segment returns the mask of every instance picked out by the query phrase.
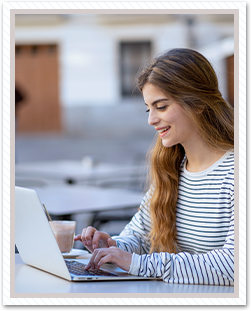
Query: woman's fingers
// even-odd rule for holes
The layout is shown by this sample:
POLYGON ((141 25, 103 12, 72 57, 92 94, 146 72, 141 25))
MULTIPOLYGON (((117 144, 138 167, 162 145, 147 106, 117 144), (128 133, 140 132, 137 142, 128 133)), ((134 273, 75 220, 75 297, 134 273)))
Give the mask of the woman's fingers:
POLYGON ((111 238, 108 238, 108 247, 115 246, 113 247, 117 247, 117 245, 116 241, 111 238))
POLYGON ((89 227, 83 229, 82 234, 80 235, 75 236, 74 240, 77 241, 81 241, 89 251, 93 252, 95 249, 100 248, 108 248, 111 246, 116 246, 116 241, 112 239, 111 238, 109 234, 104 232, 99 231, 93 227, 89 226, 89 227))
POLYGON ((95 228, 91 227, 86 227, 88 228, 83 229, 82 234, 82 241, 87 243, 85 244, 89 246, 93 244, 92 241, 93 243, 93 237, 95 233, 97 230, 95 228))
POLYGON ((113 263, 115 263, 116 259, 114 262, 114 255, 110 253, 106 254, 103 255, 105 256, 101 256, 100 258, 97 258, 97 263, 94 265, 98 268, 95 269, 98 269, 104 264, 108 262, 113 263))
POLYGON ((100 231, 96 231, 93 236, 92 245, 93 249, 96 250, 94 249, 98 248, 99 243, 102 233, 100 231))
POLYGON ((85 270, 92 269, 99 269, 101 265, 105 263, 110 261, 111 260, 106 261, 107 257, 111 258, 111 254, 108 252, 107 254, 107 249, 95 249, 93 253, 91 258, 88 264, 86 265, 85 270))
POLYGON ((79 234, 74 237, 74 241, 82 241, 81 234, 79 234))
POLYGON ((110 246, 112 247, 99 249, 94 250, 94 251, 90 260, 88 264, 86 265, 85 270, 92 269, 98 269, 104 264, 108 262, 111 262, 115 264, 119 267, 127 271, 129 271, 130 266, 132 257, 132 254, 121 250, 113 246, 110 246))

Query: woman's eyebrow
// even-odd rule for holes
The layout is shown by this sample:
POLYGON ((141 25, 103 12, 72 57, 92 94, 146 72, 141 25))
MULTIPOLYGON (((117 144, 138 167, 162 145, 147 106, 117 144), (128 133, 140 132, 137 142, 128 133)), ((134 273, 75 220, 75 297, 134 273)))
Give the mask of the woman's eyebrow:
MULTIPOLYGON (((168 101, 168 99, 166 98, 161 98, 163 99, 159 99, 157 100, 152 103, 151 102, 151 106, 153 106, 159 103, 160 102, 164 101, 168 101)), ((149 106, 147 105, 149 104, 145 103, 146 106, 149 106)))

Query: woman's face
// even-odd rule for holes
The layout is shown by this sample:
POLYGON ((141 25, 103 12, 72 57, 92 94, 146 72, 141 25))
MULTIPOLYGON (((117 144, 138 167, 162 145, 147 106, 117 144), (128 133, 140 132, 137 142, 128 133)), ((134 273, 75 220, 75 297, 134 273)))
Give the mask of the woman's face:
POLYGON ((170 147, 180 143, 185 149, 196 145, 196 141, 199 135, 194 125, 180 105, 170 96, 166 95, 163 91, 148 82, 143 89, 143 95, 146 107, 149 114, 148 121, 149 125, 154 126, 156 131, 158 131, 159 135, 162 140, 163 145, 166 147, 170 147))

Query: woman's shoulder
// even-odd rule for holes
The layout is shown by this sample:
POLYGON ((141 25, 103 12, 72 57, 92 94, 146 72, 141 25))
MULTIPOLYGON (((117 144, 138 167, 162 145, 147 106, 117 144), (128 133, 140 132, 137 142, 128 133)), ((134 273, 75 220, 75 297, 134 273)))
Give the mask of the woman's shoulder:
POLYGON ((234 150, 232 149, 230 150, 228 150, 222 159, 221 164, 220 162, 220 166, 227 167, 229 167, 229 169, 234 169, 234 150))
POLYGON ((218 167, 218 171, 220 174, 222 173, 224 177, 224 183, 230 184, 234 185, 234 150, 229 150, 225 155, 222 161, 218 167))
POLYGON ((226 158, 233 159, 234 159, 234 149, 229 149, 226 153, 226 158))
POLYGON ((228 172, 231 176, 234 172, 234 150, 230 149, 217 161, 205 170, 198 172, 190 172, 186 170, 186 155, 184 158, 181 164, 180 169, 180 176, 185 178, 187 180, 191 181, 191 179, 202 180, 200 181, 205 180, 209 178, 222 178, 228 174, 228 172))

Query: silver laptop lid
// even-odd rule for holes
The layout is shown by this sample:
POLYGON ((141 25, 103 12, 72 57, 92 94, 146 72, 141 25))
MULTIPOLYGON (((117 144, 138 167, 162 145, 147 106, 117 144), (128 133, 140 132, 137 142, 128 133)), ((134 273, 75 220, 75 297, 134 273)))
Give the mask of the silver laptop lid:
POLYGON ((26 188, 15 187, 15 242, 23 262, 30 265, 71 281, 71 277, 57 243, 49 224, 41 203, 37 194, 34 190, 26 188))

